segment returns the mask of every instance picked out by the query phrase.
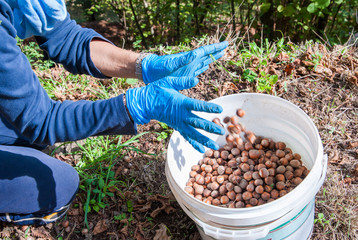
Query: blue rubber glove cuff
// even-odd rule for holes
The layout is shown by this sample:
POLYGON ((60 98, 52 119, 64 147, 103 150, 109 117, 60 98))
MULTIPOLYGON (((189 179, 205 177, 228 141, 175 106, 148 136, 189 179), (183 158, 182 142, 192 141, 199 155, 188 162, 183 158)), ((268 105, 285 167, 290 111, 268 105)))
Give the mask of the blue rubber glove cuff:
POLYGON ((127 108, 133 120, 136 124, 147 124, 151 120, 150 117, 146 116, 146 114, 142 114, 145 112, 145 106, 141 106, 143 105, 140 103, 136 103, 133 101, 139 93, 137 92, 146 87, 142 87, 138 88, 132 88, 127 90, 126 95, 126 102, 127 108))

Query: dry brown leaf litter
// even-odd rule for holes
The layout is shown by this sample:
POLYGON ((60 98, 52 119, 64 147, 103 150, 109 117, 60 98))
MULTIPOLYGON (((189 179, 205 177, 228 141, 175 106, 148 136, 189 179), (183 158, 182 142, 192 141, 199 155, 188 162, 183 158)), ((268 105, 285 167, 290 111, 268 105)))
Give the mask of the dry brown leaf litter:
MULTIPOLYGON (((302 108, 312 119, 319 130, 329 161, 327 178, 316 199, 316 213, 323 213, 330 223, 324 226, 316 223, 312 239, 358 239, 357 201, 358 163, 358 134, 357 130, 358 118, 358 58, 356 49, 338 46, 328 51, 323 45, 315 44, 305 51, 297 54, 297 58, 290 62, 287 53, 282 53, 275 59, 262 69, 256 69, 258 59, 252 59, 252 70, 278 75, 279 79, 272 93, 290 101, 302 108), (318 52, 322 55, 321 61, 315 65, 312 61, 318 52)), ((82 231, 84 224, 83 203, 86 197, 79 193, 75 201, 80 207, 70 209, 67 216, 69 223, 69 231, 63 228, 60 223, 49 224, 44 227, 29 227, 26 236, 36 239, 56 239, 60 236, 71 239, 199 239, 199 235, 194 223, 186 215, 175 201, 166 182, 164 170, 165 158, 165 151, 168 141, 157 141, 153 131, 160 132, 162 127, 152 120, 149 125, 139 126, 139 131, 149 131, 150 133, 143 136, 137 147, 144 151, 157 154, 157 156, 152 156, 130 153, 128 158, 115 166, 116 176, 122 179, 135 178, 138 184, 123 192, 125 199, 134 201, 133 219, 130 225, 127 219, 116 221, 112 217, 126 211, 124 207, 125 203, 120 197, 116 197, 109 207, 98 213, 89 213, 88 217, 90 232, 82 231)), ((235 82, 228 73, 212 65, 200 78, 200 82, 195 88, 183 91, 186 95, 204 100, 209 100, 225 95, 242 92, 255 92, 255 85, 244 82, 235 82)), ((25 239, 25 230, 17 226, 1 223, 0 238, 15 237, 19 239, 25 239)), ((58 100, 71 99, 75 100, 92 98, 91 91, 68 95, 61 88, 56 96, 58 100)), ((73 165, 79 157, 68 155, 74 145, 62 151, 58 150, 56 157, 73 165)), ((46 77, 60 78, 67 73, 60 68, 55 68, 46 77)), ((78 86, 69 84, 68 88, 78 91, 78 86)), ((100 84, 110 84, 107 80, 103 80, 100 84)), ((92 79, 94 89, 97 82, 92 79)), ((231 58, 236 54, 230 53, 231 58)))

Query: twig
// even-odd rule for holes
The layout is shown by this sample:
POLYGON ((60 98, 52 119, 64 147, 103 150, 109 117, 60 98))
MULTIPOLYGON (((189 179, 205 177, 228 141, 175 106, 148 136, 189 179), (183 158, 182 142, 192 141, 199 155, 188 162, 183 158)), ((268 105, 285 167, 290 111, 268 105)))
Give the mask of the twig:
MULTIPOLYGON (((330 43, 329 44, 328 40, 323 39, 320 35, 313 30, 312 30, 321 40, 325 42, 325 44, 326 44, 331 47, 332 47, 330 43)), ((326 35, 326 37, 327 37, 327 36, 326 35)))
POLYGON ((70 237, 74 231, 74 230, 76 226, 76 222, 75 222, 73 227, 71 231, 68 235, 65 240, 69 240, 70 238, 70 237))
POLYGON ((326 88, 325 89, 314 96, 311 98, 314 99, 318 96, 325 92, 326 92, 332 88, 330 87, 326 88))
POLYGON ((344 105, 350 101, 350 99, 348 99, 342 103, 333 110, 333 112, 334 112, 344 105))

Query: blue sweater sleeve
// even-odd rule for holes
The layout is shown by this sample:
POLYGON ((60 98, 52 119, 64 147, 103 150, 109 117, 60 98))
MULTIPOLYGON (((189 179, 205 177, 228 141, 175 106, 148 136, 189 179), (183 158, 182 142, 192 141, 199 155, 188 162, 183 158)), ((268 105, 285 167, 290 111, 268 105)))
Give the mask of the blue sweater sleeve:
POLYGON ((99 38, 109 42, 98 33, 91 29, 81 27, 73 20, 71 20, 68 13, 65 20, 54 25, 54 29, 46 33, 42 36, 36 36, 36 39, 40 47, 45 50, 53 61, 63 64, 68 71, 75 74, 85 74, 100 78, 108 78, 96 68, 91 59, 90 52, 90 43, 93 38, 99 38))
MULTIPOLYGON (((0 117, 6 119, 16 129, 33 143, 40 144, 52 144, 56 142, 68 141, 82 139, 90 136, 106 134, 136 134, 136 125, 130 120, 123 103, 123 95, 106 100, 92 101, 64 101, 63 103, 51 100, 40 84, 38 79, 32 70, 27 58, 16 44, 16 31, 13 26, 13 15, 9 6, 0 0, 0 34, 1 38, 0 51, 0 117)), ((76 64, 74 59, 72 59, 73 65, 79 72, 82 67, 76 64)), ((88 67, 89 72, 93 71, 88 67)), ((85 67, 80 71, 84 71, 85 67)))

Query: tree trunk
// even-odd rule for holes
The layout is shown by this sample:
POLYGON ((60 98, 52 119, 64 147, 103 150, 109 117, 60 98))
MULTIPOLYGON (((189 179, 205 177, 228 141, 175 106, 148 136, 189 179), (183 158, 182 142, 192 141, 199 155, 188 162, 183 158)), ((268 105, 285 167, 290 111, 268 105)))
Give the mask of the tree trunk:
POLYGON ((199 24, 200 23, 201 25, 204 21, 207 14, 210 10, 212 7, 212 1, 210 0, 205 0, 204 3, 204 11, 200 16, 199 24))
POLYGON ((332 21, 331 22, 331 26, 329 32, 330 33, 331 33, 335 25, 335 22, 337 18, 337 16, 342 6, 342 5, 341 3, 338 7, 336 12, 334 16, 332 21))
POLYGON ((176 11, 177 9, 176 14, 176 34, 175 39, 176 45, 180 40, 180 0, 176 0, 176 11))
POLYGON ((198 11, 199 2, 198 1, 200 0, 193 0, 193 12, 195 24, 196 30, 196 34, 199 34, 200 32, 200 27, 198 14, 197 10, 198 11))
POLYGON ((148 46, 142 30, 138 19, 133 6, 132 0, 129 0, 130 7, 135 20, 135 23, 141 36, 143 44, 144 44, 145 49, 148 49, 148 46))
POLYGON ((330 17, 328 13, 332 11, 331 10, 333 5, 332 2, 327 8, 328 12, 326 15, 325 13, 323 17, 319 17, 318 20, 316 27, 318 35, 319 34, 322 38, 325 34, 325 30, 327 26, 329 17, 330 17))
POLYGON ((235 5, 234 0, 231 0, 231 8, 232 22, 233 30, 236 34, 236 24, 235 17, 236 19, 235 12, 235 5))
POLYGON ((248 7, 246 19, 247 23, 247 26, 251 25, 250 24, 250 19, 252 18, 250 18, 252 6, 252 4, 248 3, 248 7))
POLYGON ((275 11, 273 7, 274 3, 273 4, 273 0, 268 1, 271 5, 268 11, 265 13, 261 15, 260 19, 261 25, 262 23, 263 30, 266 36, 271 40, 274 38, 275 34, 274 30, 273 30, 275 23, 273 18, 275 11))

